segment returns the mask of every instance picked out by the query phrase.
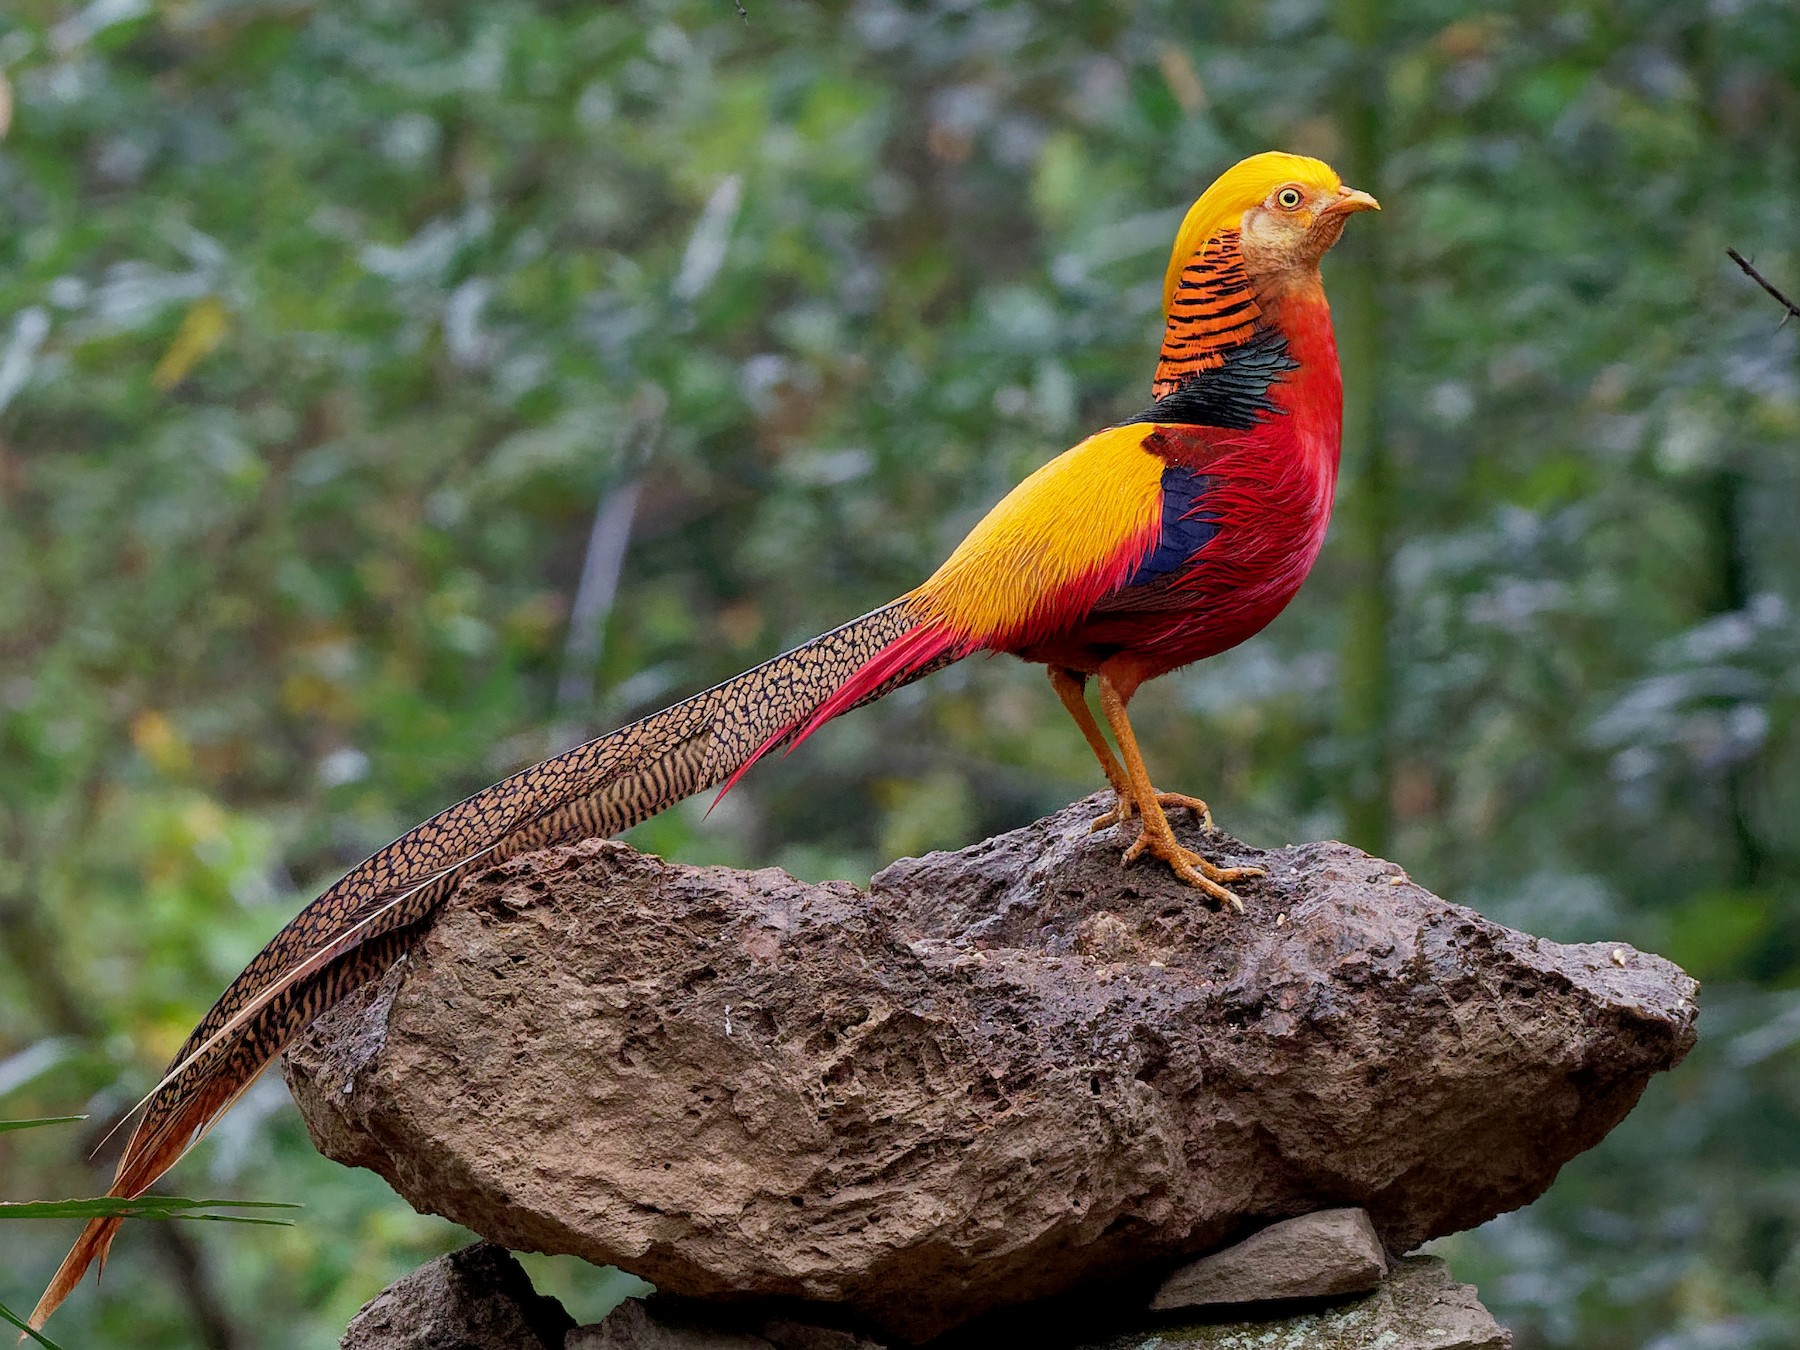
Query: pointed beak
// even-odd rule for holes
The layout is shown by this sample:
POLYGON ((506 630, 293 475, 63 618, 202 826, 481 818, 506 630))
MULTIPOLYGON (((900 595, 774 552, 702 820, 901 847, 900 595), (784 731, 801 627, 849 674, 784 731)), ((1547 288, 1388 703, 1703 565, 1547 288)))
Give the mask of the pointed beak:
POLYGON ((1326 207, 1322 214, 1343 216, 1362 211, 1379 211, 1381 207, 1376 199, 1366 192, 1345 186, 1340 188, 1337 200, 1326 207))

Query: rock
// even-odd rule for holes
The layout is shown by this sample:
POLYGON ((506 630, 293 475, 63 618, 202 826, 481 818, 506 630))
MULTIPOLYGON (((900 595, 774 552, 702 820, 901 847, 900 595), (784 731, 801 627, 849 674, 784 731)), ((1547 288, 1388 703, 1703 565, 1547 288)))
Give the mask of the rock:
POLYGON ((570 1333, 565 1342, 565 1350, 776 1350, 770 1341, 749 1331, 730 1330, 657 1318, 640 1299, 627 1299, 600 1323, 580 1328, 570 1333))
POLYGON ((730 1312, 715 1307, 710 1314, 689 1304, 672 1307, 670 1299, 656 1298, 649 1300, 628 1299, 599 1323, 569 1332, 564 1350, 884 1350, 877 1343, 842 1330, 806 1325, 783 1318, 754 1319, 750 1328, 734 1326, 730 1312))
POLYGON ((557 1300, 536 1294, 528 1276, 509 1252, 488 1243, 479 1243, 436 1259, 394 1283, 363 1307, 351 1321, 340 1343, 341 1350, 561 1350, 575 1323, 557 1300))
POLYGON ((1322 1211, 1273 1224, 1230 1247, 1182 1267, 1166 1279, 1150 1305, 1156 1311, 1195 1306, 1337 1296, 1373 1290, 1387 1273, 1387 1257, 1367 1213, 1355 1207, 1322 1211))
POLYGON ((1159 1350, 1175 1344, 1190 1350, 1510 1350, 1513 1340, 1479 1302, 1472 1286, 1454 1282, 1441 1259, 1417 1256, 1398 1262, 1392 1275, 1371 1294, 1337 1306, 1278 1319, 1211 1324, 1166 1326, 1124 1335, 1091 1345, 1087 1350, 1159 1350))
MULTIPOLYGON (((842 1330, 664 1296, 626 1300, 599 1324, 575 1328, 556 1300, 537 1295, 510 1253, 481 1243, 435 1261, 395 1283, 358 1313, 342 1343, 346 1350, 532 1350, 553 1346, 566 1350, 884 1350, 878 1343, 842 1330)), ((1086 1350, 1152 1350, 1172 1343, 1215 1350, 1507 1350, 1512 1341, 1478 1302, 1472 1287, 1453 1282, 1441 1260, 1415 1257, 1400 1263, 1374 1294, 1328 1308, 1219 1324, 1160 1324, 1089 1344, 1086 1350)), ((997 1330, 978 1343, 1070 1344, 1068 1338, 1025 1323, 1012 1338, 997 1330)))
POLYGON ((601 840, 526 855, 463 884, 399 966, 325 1017, 288 1056, 289 1079, 316 1143, 330 1158, 378 1170, 411 1202, 510 1246, 620 1265, 675 1295, 823 1301, 879 1338, 921 1341, 992 1308, 1131 1280, 1141 1308, 1159 1274, 1280 1218, 1359 1205, 1393 1252, 1530 1202, 1568 1159, 1597 1142, 1692 1044, 1696 985, 1668 962, 1611 945, 1562 946, 1513 932, 1428 894, 1392 865, 1332 842, 1259 853, 1218 834, 1204 841, 1211 858, 1269 869, 1242 889, 1249 913, 1221 916, 1152 862, 1120 869, 1118 832, 1086 833, 1098 799, 962 851, 894 863, 864 892, 841 882, 807 886, 780 872, 677 867, 601 840))

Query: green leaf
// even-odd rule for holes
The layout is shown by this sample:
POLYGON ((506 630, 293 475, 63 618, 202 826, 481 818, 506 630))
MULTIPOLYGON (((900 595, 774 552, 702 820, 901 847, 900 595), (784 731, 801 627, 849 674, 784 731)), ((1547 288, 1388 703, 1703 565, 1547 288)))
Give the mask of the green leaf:
POLYGON ((66 1219, 137 1218, 166 1219, 183 1218, 248 1223, 283 1223, 278 1220, 260 1219, 228 1214, 203 1214, 194 1211, 217 1209, 248 1209, 301 1208, 294 1203, 204 1199, 200 1200, 152 1194, 130 1199, 109 1196, 47 1201, 0 1202, 0 1219, 66 1219))
POLYGON ((25 1336, 50 1350, 62 1350, 58 1343, 30 1327, 26 1321, 15 1314, 4 1303, 0 1303, 0 1320, 4 1320, 23 1332, 25 1336))
POLYGON ((82 1115, 69 1115, 56 1117, 32 1118, 13 1120, 0 1120, 0 1133, 44 1126, 83 1121, 89 1117, 82 1115))

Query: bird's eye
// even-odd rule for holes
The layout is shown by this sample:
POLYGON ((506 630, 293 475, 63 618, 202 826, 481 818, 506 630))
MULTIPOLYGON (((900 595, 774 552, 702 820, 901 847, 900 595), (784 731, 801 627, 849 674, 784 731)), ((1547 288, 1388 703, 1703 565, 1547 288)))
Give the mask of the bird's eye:
POLYGON ((1285 210, 1295 210, 1300 206, 1303 200, 1303 194, 1297 187, 1289 186, 1282 189, 1277 193, 1275 199, 1278 206, 1285 210))

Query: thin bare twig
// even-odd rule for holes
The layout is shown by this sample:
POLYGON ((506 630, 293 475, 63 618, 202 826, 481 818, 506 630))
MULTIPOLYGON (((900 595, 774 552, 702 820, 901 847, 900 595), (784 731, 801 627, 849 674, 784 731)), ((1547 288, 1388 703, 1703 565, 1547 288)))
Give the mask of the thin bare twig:
POLYGON ((642 485, 641 477, 634 477, 601 496, 592 526, 585 560, 570 615, 564 659, 555 694, 556 711, 559 719, 569 719, 592 702, 594 676, 602 651, 605 622, 613 605, 642 485))
POLYGON ((635 392, 629 409, 633 425, 626 438, 626 479, 599 499, 571 612, 563 662, 555 694, 555 713, 549 736, 558 749, 566 744, 582 711, 592 705, 594 679, 602 652, 605 623, 614 604, 647 464, 654 450, 667 404, 666 393, 648 382, 635 392))
POLYGON ((1800 317, 1800 306, 1769 281, 1748 261, 1734 248, 1727 248, 1727 254, 1749 277, 1785 308, 1787 312, 1782 321, 1783 326, 1791 318, 1800 317))

